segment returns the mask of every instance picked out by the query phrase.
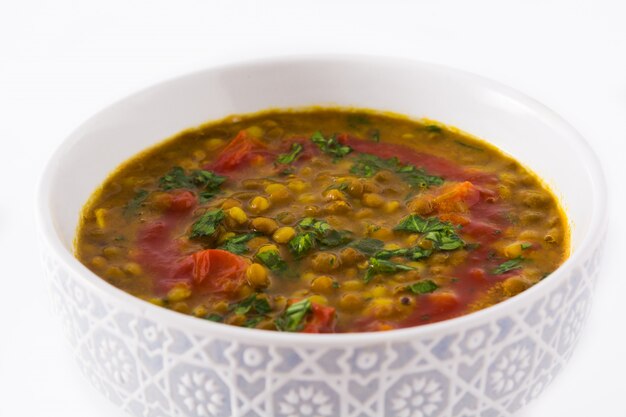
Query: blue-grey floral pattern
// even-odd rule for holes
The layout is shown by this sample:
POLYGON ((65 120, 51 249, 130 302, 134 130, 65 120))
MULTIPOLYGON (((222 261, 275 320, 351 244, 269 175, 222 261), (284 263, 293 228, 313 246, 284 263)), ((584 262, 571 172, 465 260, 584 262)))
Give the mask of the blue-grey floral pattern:
POLYGON ((278 343, 270 345, 250 341, 228 340, 208 333, 196 334, 188 330, 169 327, 141 316, 121 303, 104 297, 81 277, 64 266, 52 251, 44 249, 44 264, 48 275, 53 303, 63 322, 66 335, 76 355, 80 368, 92 385, 133 416, 242 417, 459 417, 508 417, 540 394, 562 368, 569 357, 581 331, 590 306, 600 251, 596 252, 557 286, 537 300, 514 311, 502 309, 499 314, 484 315, 470 327, 456 327, 436 337, 392 339, 388 342, 374 341, 361 345, 301 347, 278 343))

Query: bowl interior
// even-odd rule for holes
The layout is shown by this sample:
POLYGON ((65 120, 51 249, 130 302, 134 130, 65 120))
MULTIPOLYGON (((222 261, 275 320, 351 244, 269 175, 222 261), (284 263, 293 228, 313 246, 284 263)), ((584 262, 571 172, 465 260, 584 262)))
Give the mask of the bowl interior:
POLYGON ((428 117, 459 128, 494 144, 536 172, 554 190, 566 209, 572 228, 572 242, 574 251, 591 231, 594 212, 597 218, 599 181, 593 157, 584 143, 573 130, 550 111, 515 91, 476 76, 427 64, 402 60, 356 57, 282 59, 211 69, 159 84, 112 105, 86 122, 62 146, 46 171, 41 196, 56 234, 65 248, 70 252, 81 208, 93 191, 116 166, 138 152, 186 128, 235 113, 254 112, 272 107, 287 108, 326 104, 389 110, 417 118, 428 117))

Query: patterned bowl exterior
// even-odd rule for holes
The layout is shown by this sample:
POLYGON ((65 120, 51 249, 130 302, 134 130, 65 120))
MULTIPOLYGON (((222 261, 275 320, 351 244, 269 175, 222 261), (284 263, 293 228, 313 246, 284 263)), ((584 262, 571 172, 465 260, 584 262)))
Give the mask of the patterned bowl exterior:
MULTIPOLYGON (((331 416, 354 417, 487 417, 510 416, 542 392, 570 357, 588 313, 601 252, 598 247, 580 262, 560 271, 519 297, 526 301, 511 300, 489 311, 450 321, 450 326, 419 329, 415 332, 387 332, 388 337, 360 338, 358 343, 328 344, 298 342, 257 336, 260 331, 242 330, 239 337, 229 337, 212 330, 221 325, 181 316, 180 320, 198 320, 199 326, 174 326, 152 318, 135 304, 146 304, 145 309, 156 309, 147 303, 129 303, 95 286, 68 266, 52 248, 43 242, 44 262, 55 309, 62 319, 66 333, 82 371, 93 384, 113 402, 134 416, 253 417, 322 417, 331 416)), ((176 321, 178 313, 163 311, 168 314, 176 321)))

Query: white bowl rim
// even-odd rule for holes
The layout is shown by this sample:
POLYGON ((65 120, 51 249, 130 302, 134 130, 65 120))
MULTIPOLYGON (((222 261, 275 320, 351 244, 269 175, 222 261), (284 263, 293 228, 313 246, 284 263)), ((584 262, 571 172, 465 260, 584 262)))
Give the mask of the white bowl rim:
POLYGON ((134 310, 141 311, 143 317, 174 328, 193 329, 196 333, 264 343, 311 347, 315 346, 340 347, 391 342, 439 334, 458 327, 469 328, 473 323, 480 324, 489 315, 498 315, 505 310, 515 310, 532 297, 548 292, 569 276, 577 266, 583 262, 585 254, 599 245, 597 241, 603 238, 603 233, 593 233, 605 230, 608 221, 606 183, 600 162, 591 147, 573 127, 554 111, 521 92, 491 79, 459 69, 409 58, 378 55, 348 54, 303 54, 278 56, 248 60, 244 60, 208 67, 171 78, 141 89, 101 109, 85 121, 66 138, 51 156, 43 170, 37 187, 36 218, 40 235, 64 266, 79 276, 99 295, 118 300, 134 310), (531 109, 553 128, 557 128, 567 135, 571 145, 577 148, 592 181, 594 195, 589 230, 567 260, 546 279, 514 297, 479 311, 443 321, 406 328, 377 332, 313 334, 281 332, 244 328, 210 321, 179 313, 151 304, 114 287, 87 268, 65 247, 55 229, 50 204, 50 190, 53 176, 64 155, 80 138, 79 133, 102 113, 112 108, 134 100, 151 91, 203 73, 247 69, 282 64, 312 62, 327 62, 332 65, 367 63, 373 61, 391 63, 395 66, 413 65, 467 79, 488 89, 494 90, 531 109))

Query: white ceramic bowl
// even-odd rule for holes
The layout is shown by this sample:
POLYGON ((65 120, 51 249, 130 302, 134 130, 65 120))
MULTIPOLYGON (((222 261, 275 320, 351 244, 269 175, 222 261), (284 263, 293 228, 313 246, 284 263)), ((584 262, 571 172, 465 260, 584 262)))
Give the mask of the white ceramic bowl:
POLYGON ((108 107, 82 125, 63 144, 47 166, 39 191, 38 213, 45 266, 51 285, 51 292, 79 364, 88 378, 112 401, 135 416, 261 416, 266 417, 331 416, 354 417, 509 416, 541 392, 568 360, 588 311, 606 227, 605 185, 599 165, 588 145, 567 123, 538 103, 502 85, 463 72, 419 62, 385 58, 324 56, 275 59, 209 69, 158 84, 108 107), (326 104, 374 108, 442 121, 488 140, 520 160, 544 178, 562 200, 572 223, 572 255, 554 274, 522 294, 490 308, 459 318, 414 328, 367 334, 310 335, 261 331, 217 324, 156 307, 118 290, 93 274, 72 256, 72 244, 80 209, 94 190, 116 166, 139 151, 186 128, 231 114, 251 112, 273 107, 293 107, 326 104))

